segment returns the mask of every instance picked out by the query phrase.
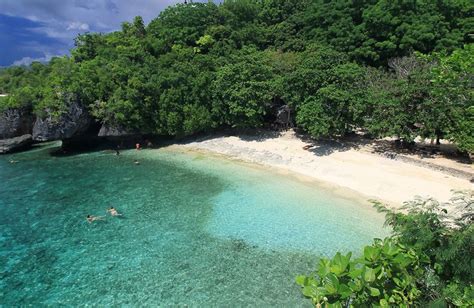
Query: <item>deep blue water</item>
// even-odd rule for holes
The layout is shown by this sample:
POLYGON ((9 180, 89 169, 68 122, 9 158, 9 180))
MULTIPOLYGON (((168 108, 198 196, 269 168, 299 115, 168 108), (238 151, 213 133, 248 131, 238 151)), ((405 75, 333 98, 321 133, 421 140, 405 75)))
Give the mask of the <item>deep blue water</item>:
POLYGON ((54 145, 19 154, 0 156, 0 306, 46 305, 94 305, 103 306, 118 305, 260 306, 309 306, 309 302, 302 297, 293 277, 312 271, 319 255, 331 256, 337 251, 359 250, 361 246, 387 234, 382 227, 383 217, 367 206, 307 183, 260 168, 215 157, 165 150, 125 151, 118 157, 107 151, 61 157, 49 155, 54 145), (106 215, 106 209, 113 204, 124 216, 119 218, 107 216, 104 221, 89 223, 84 219, 87 214, 106 215), (137 158, 141 165, 132 163, 137 158))

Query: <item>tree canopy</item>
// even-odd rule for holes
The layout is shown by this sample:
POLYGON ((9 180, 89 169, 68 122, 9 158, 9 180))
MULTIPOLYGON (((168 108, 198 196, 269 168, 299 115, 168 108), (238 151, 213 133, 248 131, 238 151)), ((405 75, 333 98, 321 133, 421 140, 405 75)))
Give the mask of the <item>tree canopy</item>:
POLYGON ((122 24, 121 30, 107 34, 89 33, 79 35, 69 57, 54 58, 47 65, 36 62, 27 67, 10 67, 0 70, 0 93, 10 94, 0 99, 0 109, 29 105, 39 116, 49 113, 56 117, 66 110, 64 96, 74 97, 87 107, 98 122, 121 126, 147 133, 176 136, 189 135, 219 127, 260 127, 272 120, 272 111, 286 104, 294 110, 296 125, 314 137, 331 137, 344 135, 356 129, 363 129, 378 137, 393 136, 409 141, 418 136, 451 139, 464 151, 474 152, 473 130, 474 108, 472 103, 474 6, 469 0, 412 1, 366 0, 257 0, 227 0, 220 4, 208 3, 179 4, 167 8, 146 26, 141 17, 122 24))

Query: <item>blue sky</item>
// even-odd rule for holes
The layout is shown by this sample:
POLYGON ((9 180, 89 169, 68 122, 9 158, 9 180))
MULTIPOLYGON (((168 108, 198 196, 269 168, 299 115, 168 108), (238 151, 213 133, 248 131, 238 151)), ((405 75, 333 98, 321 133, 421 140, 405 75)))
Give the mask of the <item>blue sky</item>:
MULTIPOLYGON (((35 60, 47 61, 54 56, 67 54, 69 49, 73 47, 74 37, 79 33, 88 32, 109 32, 119 29, 122 21, 130 21, 139 14, 147 22, 156 17, 165 7, 185 0, 0 0, 0 66, 19 65, 28 64, 35 60)), ((194 2, 208 2, 202 0, 194 2)))

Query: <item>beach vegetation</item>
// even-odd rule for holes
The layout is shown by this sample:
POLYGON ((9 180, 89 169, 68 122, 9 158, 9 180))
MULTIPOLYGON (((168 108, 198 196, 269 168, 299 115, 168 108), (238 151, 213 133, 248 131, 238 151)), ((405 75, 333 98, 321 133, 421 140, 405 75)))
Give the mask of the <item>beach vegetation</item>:
POLYGON ((449 306, 472 307, 474 303, 474 270, 472 262, 474 230, 473 225, 474 195, 472 191, 454 192, 453 198, 448 203, 441 203, 436 200, 419 198, 404 204, 402 211, 394 211, 378 202, 374 202, 375 206, 386 215, 386 225, 392 227, 393 235, 384 239, 375 239, 373 244, 363 247, 360 257, 353 259, 351 252, 345 255, 338 253, 331 259, 325 258, 321 259, 314 274, 297 276, 296 281, 302 288, 302 292, 317 306, 343 307, 352 306, 356 307, 429 306, 444 307, 449 306))

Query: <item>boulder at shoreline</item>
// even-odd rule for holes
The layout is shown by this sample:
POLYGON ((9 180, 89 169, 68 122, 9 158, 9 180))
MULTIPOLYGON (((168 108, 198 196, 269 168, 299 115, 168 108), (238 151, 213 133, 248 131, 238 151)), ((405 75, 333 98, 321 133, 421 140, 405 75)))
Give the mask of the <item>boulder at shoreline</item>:
POLYGON ((139 133, 126 130, 126 129, 120 126, 115 126, 109 125, 104 123, 101 127, 98 134, 99 137, 125 137, 139 135, 139 133))
POLYGON ((33 140, 31 134, 26 134, 21 136, 5 139, 0 139, 0 154, 10 153, 11 152, 15 151, 22 150, 30 146, 33 142, 33 140))
POLYGON ((0 113, 0 139, 7 139, 16 137, 32 133, 34 118, 30 108, 21 107, 23 108, 9 108, 0 113))
POLYGON ((47 141, 68 139, 81 134, 87 131, 93 122, 93 120, 86 108, 76 102, 73 102, 69 104, 68 110, 57 119, 55 119, 51 116, 44 118, 40 118, 38 117, 33 127, 33 140, 38 141, 47 141))

